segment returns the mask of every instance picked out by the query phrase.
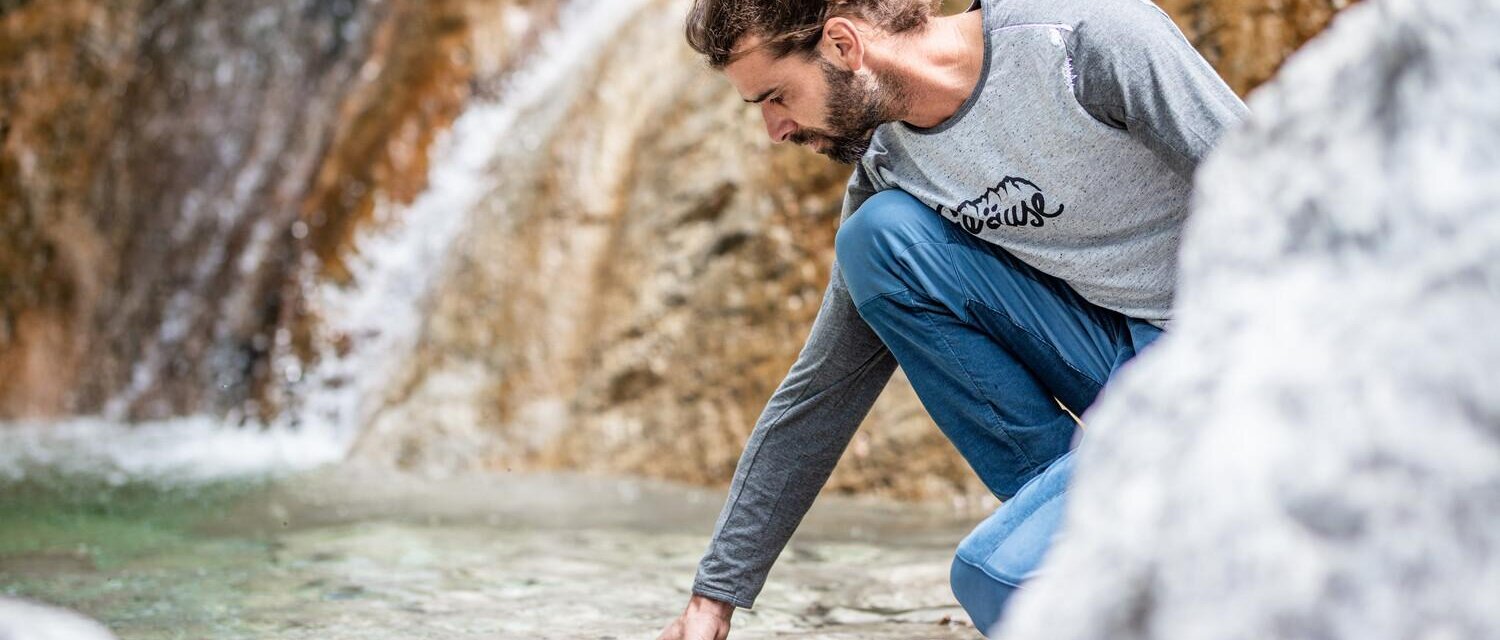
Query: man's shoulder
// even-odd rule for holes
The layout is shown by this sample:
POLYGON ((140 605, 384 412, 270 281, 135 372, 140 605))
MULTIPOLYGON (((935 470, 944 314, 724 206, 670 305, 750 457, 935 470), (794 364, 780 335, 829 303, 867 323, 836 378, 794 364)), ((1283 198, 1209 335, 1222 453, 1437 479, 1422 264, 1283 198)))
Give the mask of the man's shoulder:
POLYGON ((985 0, 994 4, 985 15, 986 25, 989 30, 1025 25, 1048 24, 1059 24, 1074 27, 1091 23, 1122 21, 1127 22, 1139 21, 1145 15, 1166 16, 1165 12, 1151 0, 985 0))

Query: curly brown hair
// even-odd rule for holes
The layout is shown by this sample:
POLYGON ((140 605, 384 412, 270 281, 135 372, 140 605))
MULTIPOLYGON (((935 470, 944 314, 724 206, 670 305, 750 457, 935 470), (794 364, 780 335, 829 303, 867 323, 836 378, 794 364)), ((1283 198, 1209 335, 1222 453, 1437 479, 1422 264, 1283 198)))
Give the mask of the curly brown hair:
POLYGON ((722 69, 735 59, 734 47, 746 36, 761 36, 767 40, 760 47, 767 48, 776 59, 795 53, 811 57, 821 36, 824 24, 833 17, 859 18, 891 33, 899 33, 922 27, 934 12, 939 0, 695 0, 686 20, 686 38, 692 48, 705 56, 713 68, 722 69))

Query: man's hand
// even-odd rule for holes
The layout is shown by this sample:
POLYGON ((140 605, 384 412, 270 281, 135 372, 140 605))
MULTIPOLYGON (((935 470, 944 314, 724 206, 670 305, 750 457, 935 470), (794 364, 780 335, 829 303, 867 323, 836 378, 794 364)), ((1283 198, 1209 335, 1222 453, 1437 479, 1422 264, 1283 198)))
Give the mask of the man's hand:
POLYGON ((657 640, 726 640, 730 626, 730 619, 735 609, 733 605, 695 594, 691 599, 682 615, 667 627, 659 636, 657 640))

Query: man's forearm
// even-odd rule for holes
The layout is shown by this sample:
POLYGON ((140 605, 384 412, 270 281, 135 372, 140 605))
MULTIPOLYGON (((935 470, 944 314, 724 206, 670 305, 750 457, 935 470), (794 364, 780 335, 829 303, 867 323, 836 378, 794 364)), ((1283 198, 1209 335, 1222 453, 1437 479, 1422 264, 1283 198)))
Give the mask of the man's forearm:
POLYGON ((698 568, 693 592, 742 607, 751 607, 773 564, 828 478, 844 449, 896 368, 894 357, 858 315, 835 264, 822 306, 801 354, 763 411, 739 461, 725 506, 719 517, 710 546, 698 568))

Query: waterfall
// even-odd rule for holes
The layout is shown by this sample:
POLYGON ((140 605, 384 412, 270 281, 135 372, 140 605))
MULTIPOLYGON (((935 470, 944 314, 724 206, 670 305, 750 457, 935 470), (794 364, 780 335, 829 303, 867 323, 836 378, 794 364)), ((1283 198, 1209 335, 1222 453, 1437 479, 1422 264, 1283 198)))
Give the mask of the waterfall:
POLYGON ((647 0, 574 0, 560 10, 557 30, 547 35, 523 65, 509 76, 493 100, 476 99, 432 148, 427 190, 408 205, 377 202, 375 223, 367 226, 356 240, 356 255, 350 259, 351 283, 343 285, 316 279, 314 267, 301 273, 320 322, 319 335, 346 337, 346 345, 323 340, 317 361, 305 372, 302 363, 289 355, 277 359, 275 369, 284 375, 294 400, 291 410, 267 424, 245 423, 204 415, 128 424, 107 415, 82 416, 54 422, 24 420, 0 426, 0 478, 19 479, 42 471, 100 475, 113 479, 145 478, 199 480, 300 470, 343 459, 360 430, 379 408, 384 395, 410 354, 423 324, 427 292, 446 265, 445 257, 475 207, 489 194, 499 155, 552 123, 520 122, 517 115, 536 108, 556 94, 578 68, 594 58, 613 34, 645 5, 647 0))

